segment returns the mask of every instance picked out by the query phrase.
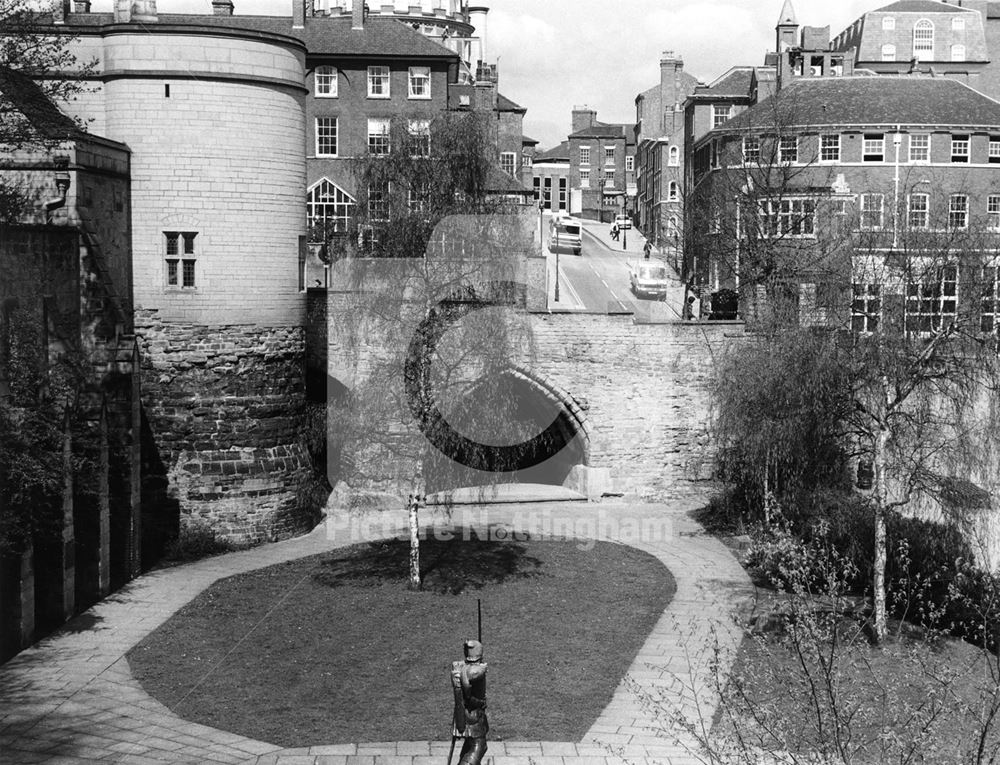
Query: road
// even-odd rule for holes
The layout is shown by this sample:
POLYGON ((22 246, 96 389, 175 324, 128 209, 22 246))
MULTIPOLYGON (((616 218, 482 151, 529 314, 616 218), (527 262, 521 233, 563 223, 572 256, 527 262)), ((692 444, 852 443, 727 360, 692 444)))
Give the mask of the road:
POLYGON ((612 250, 584 231, 582 256, 560 254, 561 278, 569 282, 569 291, 574 292, 587 312, 617 313, 633 311, 626 262, 635 255, 612 250))
MULTIPOLYGON (((644 240, 634 229, 627 232, 628 251, 622 251, 620 242, 611 242, 600 223, 586 226, 582 238, 583 248, 580 256, 564 253, 559 255, 560 277, 560 301, 556 303, 550 300, 550 306, 596 313, 640 313, 649 312, 655 300, 651 298, 639 298, 630 291, 628 263, 643 260, 642 247, 644 240)), ((551 262, 555 255, 550 255, 551 262)))

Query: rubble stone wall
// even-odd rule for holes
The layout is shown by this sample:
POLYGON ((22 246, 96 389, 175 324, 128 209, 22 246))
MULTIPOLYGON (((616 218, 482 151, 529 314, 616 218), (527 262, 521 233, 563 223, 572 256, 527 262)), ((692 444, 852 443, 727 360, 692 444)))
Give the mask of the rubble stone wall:
POLYGON ((163 514, 178 510, 182 525, 205 524, 218 535, 235 542, 257 542, 290 536, 307 530, 315 519, 308 496, 312 472, 310 457, 302 441, 305 400, 305 337, 302 327, 212 326, 161 321, 155 311, 138 311, 136 323, 142 354, 142 398, 151 436, 144 453, 146 493, 163 514))

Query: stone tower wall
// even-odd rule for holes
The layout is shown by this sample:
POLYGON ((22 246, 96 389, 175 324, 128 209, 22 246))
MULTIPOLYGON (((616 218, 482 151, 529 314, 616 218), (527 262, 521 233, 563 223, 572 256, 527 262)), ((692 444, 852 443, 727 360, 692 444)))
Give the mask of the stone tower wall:
POLYGON ((81 29, 80 59, 97 54, 99 86, 82 98, 78 108, 104 136, 126 143, 131 150, 132 241, 136 330, 142 354, 142 396, 145 419, 143 503, 147 517, 170 535, 179 525, 205 524, 218 535, 237 541, 263 541, 304 531, 313 519, 309 488, 313 470, 302 438, 305 402, 304 351, 304 299, 298 271, 300 239, 305 233, 303 198, 305 187, 304 47, 292 38, 257 31, 203 26, 194 18, 182 25, 160 22, 81 29), (168 285, 166 232, 194 232, 194 286, 168 285))

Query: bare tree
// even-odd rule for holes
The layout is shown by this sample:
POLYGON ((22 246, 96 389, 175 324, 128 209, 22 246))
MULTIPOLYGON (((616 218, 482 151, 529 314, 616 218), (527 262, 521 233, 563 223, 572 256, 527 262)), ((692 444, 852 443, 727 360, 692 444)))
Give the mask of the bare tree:
POLYGON ((361 208, 332 279, 344 321, 336 329, 338 350, 351 364, 334 409, 335 477, 379 502, 394 505, 393 487, 408 485, 407 518, 410 541, 410 585, 420 587, 419 517, 433 473, 449 462, 480 472, 487 482, 513 470, 526 456, 520 445, 533 440, 507 407, 512 401, 511 375, 531 344, 527 331, 509 309, 523 305, 525 285, 524 256, 530 251, 532 214, 523 215, 492 188, 495 169, 486 125, 481 114, 446 115, 427 124, 404 118, 391 126, 386 144, 356 163, 361 208))

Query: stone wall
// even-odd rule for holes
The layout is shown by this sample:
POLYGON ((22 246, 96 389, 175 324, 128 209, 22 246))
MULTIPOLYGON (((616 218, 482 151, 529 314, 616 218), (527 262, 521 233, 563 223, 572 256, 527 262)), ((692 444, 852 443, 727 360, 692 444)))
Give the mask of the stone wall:
MULTIPOLYGON (((520 310, 509 316, 528 328, 531 338, 515 365, 544 395, 557 400, 582 430, 582 452, 586 465, 610 476, 607 492, 660 500, 696 491, 712 478, 715 454, 709 437, 711 384, 715 360, 727 345, 744 336, 742 323, 650 323, 630 314, 616 316, 570 313, 526 313, 520 310)), ((394 342, 378 337, 378 323, 366 323, 365 347, 343 342, 344 325, 351 323, 337 313, 351 310, 351 303, 317 291, 310 295, 310 315, 321 322, 326 303, 328 336, 316 331, 309 339, 325 342, 329 355, 324 366, 330 378, 349 388, 369 384, 365 370, 372 355, 394 342)), ((404 399, 397 391, 402 381, 382 380, 378 384, 389 400, 404 399)), ((320 354, 310 352, 312 364, 322 363, 320 354)), ((392 423, 380 423, 380 427, 391 433, 392 423)), ((409 423, 409 415, 399 415, 409 423)))
POLYGON ((710 419, 710 387, 715 359, 726 346, 744 333, 741 323, 638 323, 632 315, 612 316, 585 314, 536 314, 530 317, 536 350, 530 368, 576 398, 585 413, 584 426, 590 439, 590 466, 609 469, 614 491, 644 498, 664 498, 685 493, 711 478, 715 453, 708 434, 710 419))
POLYGON ((149 427, 144 450, 144 507, 152 523, 169 524, 176 514, 182 525, 207 525, 219 536, 238 542, 256 542, 285 537, 307 530, 314 519, 309 498, 313 470, 303 439, 305 397, 304 333, 300 326, 269 328, 250 325, 216 326, 163 322, 154 311, 138 311, 135 323, 142 353, 142 400, 149 427))

